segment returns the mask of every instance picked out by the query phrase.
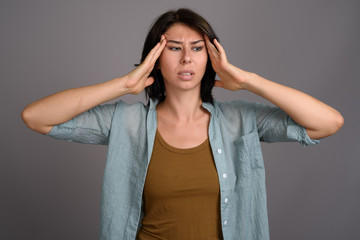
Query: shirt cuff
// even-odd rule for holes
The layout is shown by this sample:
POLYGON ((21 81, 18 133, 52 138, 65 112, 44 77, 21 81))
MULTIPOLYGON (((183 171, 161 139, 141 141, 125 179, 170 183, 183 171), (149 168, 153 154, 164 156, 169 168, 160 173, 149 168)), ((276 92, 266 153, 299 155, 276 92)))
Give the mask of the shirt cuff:
POLYGON ((49 136, 56 139, 68 139, 71 135, 74 128, 75 127, 66 126, 65 123, 63 124, 61 124, 53 126, 53 127, 49 133, 48 133, 44 135, 49 136))
POLYGON ((304 146, 319 144, 320 142, 320 140, 311 139, 308 135, 305 128, 302 126, 298 124, 290 118, 289 119, 287 133, 287 137, 291 139, 295 139, 297 141, 303 146, 306 147, 304 146))

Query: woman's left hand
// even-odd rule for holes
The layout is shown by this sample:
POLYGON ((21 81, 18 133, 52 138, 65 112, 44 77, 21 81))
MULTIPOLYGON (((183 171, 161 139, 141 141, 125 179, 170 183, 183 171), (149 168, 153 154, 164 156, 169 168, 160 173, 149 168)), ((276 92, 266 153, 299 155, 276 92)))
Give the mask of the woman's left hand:
POLYGON ((342 126, 344 121, 342 115, 336 110, 322 102, 300 91, 276 83, 266 79, 254 73, 247 72, 232 65, 227 61, 225 51, 215 38, 213 45, 207 36, 205 36, 206 45, 212 63, 212 67, 220 77, 220 81, 215 81, 215 86, 234 91, 242 89, 245 89, 266 99, 279 107, 284 111, 296 122, 305 128, 310 138, 315 139, 320 139, 333 134, 339 130, 342 126))
POLYGON ((207 35, 204 35, 205 40, 207 49, 213 68, 220 78, 220 80, 216 80, 214 86, 223 88, 228 90, 235 91, 245 89, 247 77, 250 73, 236 67, 228 62, 225 51, 218 41, 214 38, 214 44, 210 42, 210 41, 207 35))

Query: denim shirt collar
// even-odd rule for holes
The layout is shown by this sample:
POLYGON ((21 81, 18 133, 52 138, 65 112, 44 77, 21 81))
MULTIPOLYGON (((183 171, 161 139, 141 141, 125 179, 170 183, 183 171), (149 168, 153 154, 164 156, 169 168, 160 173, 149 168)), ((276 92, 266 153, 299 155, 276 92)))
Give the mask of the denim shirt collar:
POLYGON ((216 103, 214 99, 214 104, 212 104, 208 102, 203 102, 202 105, 205 109, 211 113, 211 115, 214 115, 215 113, 215 106, 214 106, 216 103))
POLYGON ((155 110, 157 105, 159 102, 159 100, 158 99, 152 100, 150 97, 149 102, 149 109, 150 111, 155 110))

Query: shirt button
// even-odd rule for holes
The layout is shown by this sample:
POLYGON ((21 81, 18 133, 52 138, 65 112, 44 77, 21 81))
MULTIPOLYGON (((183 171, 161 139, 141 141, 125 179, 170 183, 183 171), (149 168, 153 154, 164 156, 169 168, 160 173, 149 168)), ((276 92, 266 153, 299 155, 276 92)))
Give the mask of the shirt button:
POLYGON ((226 204, 228 202, 228 198, 225 198, 224 201, 226 204))
POLYGON ((226 220, 222 223, 225 225, 227 225, 227 220, 226 220))
POLYGON ((223 178, 227 178, 227 174, 225 173, 221 176, 223 176, 223 178))
POLYGON ((216 151, 220 154, 222 153, 222 150, 220 148, 216 151))

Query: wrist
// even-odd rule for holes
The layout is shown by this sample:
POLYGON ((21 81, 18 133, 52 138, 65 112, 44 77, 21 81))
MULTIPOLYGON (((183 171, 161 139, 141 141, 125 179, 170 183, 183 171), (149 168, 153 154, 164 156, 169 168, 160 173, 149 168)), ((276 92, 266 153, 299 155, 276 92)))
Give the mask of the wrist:
POLYGON ((106 82, 108 84, 109 88, 111 88, 115 96, 119 97, 126 94, 130 93, 130 89, 126 86, 126 76, 122 77, 118 77, 113 79, 106 82))
POLYGON ((244 89, 249 91, 257 95, 261 96, 263 95, 265 90, 268 89, 269 86, 268 85, 269 81, 255 73, 248 73, 244 85, 244 89))
POLYGON ((254 82, 257 76, 255 73, 245 71, 239 68, 234 67, 237 73, 236 72, 236 77, 238 84, 239 85, 238 90, 249 90, 249 89, 254 82))
POLYGON ((243 73, 243 77, 242 86, 244 90, 247 90, 253 92, 256 87, 257 89, 257 87, 259 80, 260 76, 255 73, 251 72, 245 72, 243 73))

